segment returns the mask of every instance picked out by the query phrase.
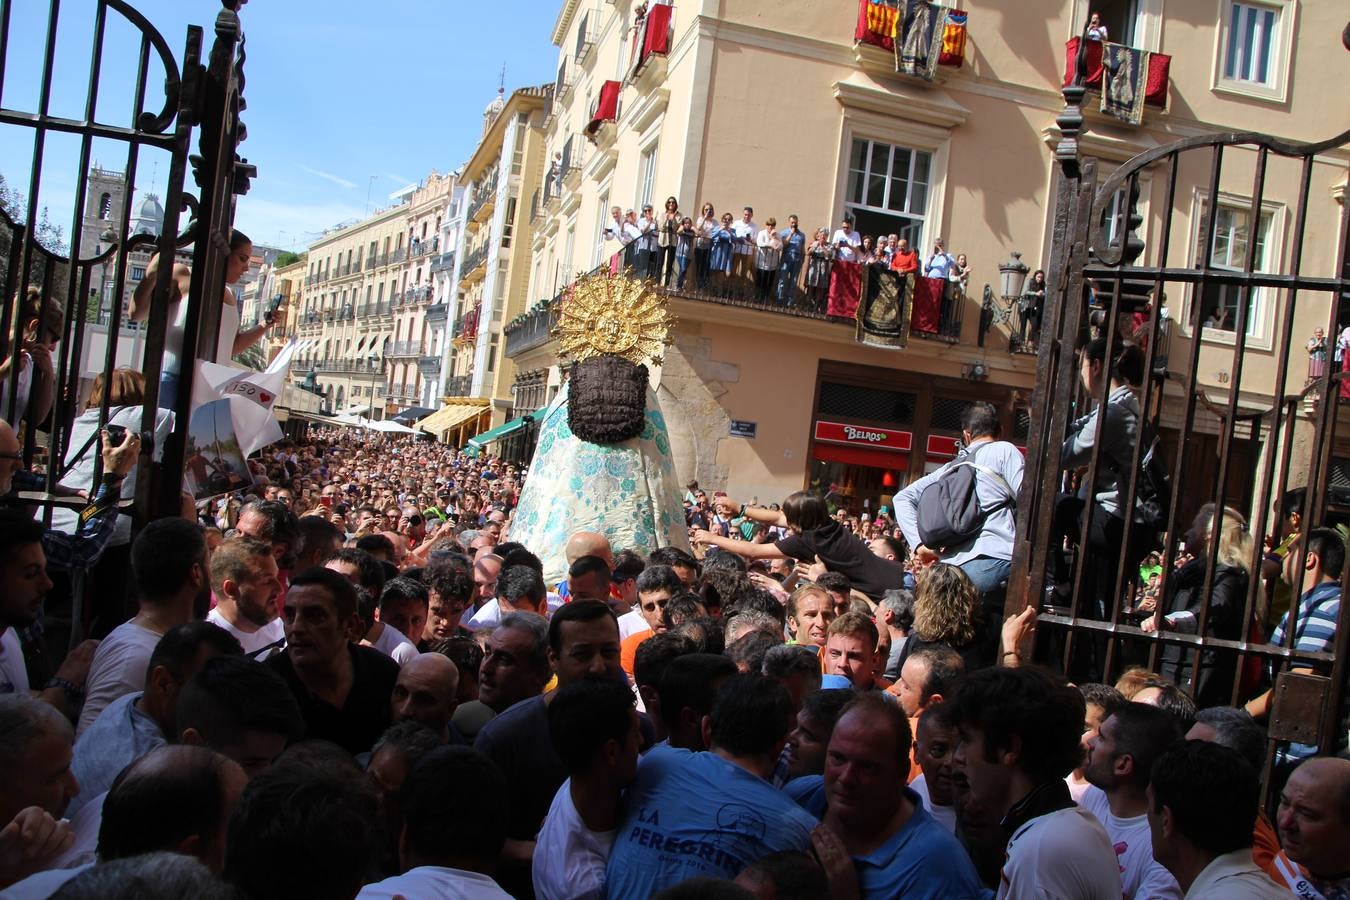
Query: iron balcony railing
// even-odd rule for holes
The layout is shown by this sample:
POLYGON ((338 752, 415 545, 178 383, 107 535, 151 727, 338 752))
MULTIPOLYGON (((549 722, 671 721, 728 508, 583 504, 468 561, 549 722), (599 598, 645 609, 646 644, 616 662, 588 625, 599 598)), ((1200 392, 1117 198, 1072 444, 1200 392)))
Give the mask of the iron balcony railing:
POLYGON ((435 326, 444 324, 448 318, 449 304, 443 302, 430 305, 425 312, 425 321, 429 324, 435 326))
POLYGON ((353 374, 383 375, 384 366, 382 361, 365 359, 358 360, 342 359, 316 359, 306 363, 302 361, 296 368, 300 371, 305 371, 311 367, 322 373, 353 374))
POLYGON ((505 353, 507 357, 514 357, 549 342, 552 327, 557 323, 560 305, 556 296, 543 306, 537 306, 505 330, 505 353))
POLYGON ((466 313, 456 322, 452 332, 452 339, 470 339, 475 338, 477 334, 482 307, 479 303, 466 313))
POLYGON ((573 57, 578 66, 584 66, 590 57, 595 44, 596 37, 592 14, 588 12, 582 16, 579 23, 573 57))
POLYGON ((392 264, 396 264, 403 261, 406 257, 407 252, 405 248, 400 247, 391 253, 389 262, 392 264))
POLYGON ((465 397, 470 395, 472 384, 472 375, 462 375, 452 376, 446 379, 444 385, 444 395, 450 397, 465 397))
POLYGON ((476 187, 469 205, 466 216, 468 220, 476 220, 478 214, 495 196, 498 185, 498 173, 496 169, 476 187))
POLYGON ((425 345, 423 341, 402 341, 392 343, 385 353, 385 358, 398 358, 415 357, 423 355, 423 351, 425 345))
POLYGON ((438 355, 424 355, 418 359, 418 369, 424 378, 430 378, 438 376, 442 367, 442 358, 438 355))
POLYGON ((481 266, 485 264, 488 258, 491 242, 489 241, 484 243, 475 250, 466 255, 461 271, 461 278, 467 277, 481 266))
POLYGON ((456 255, 452 252, 447 252, 439 255, 432 262, 430 270, 432 274, 436 274, 453 270, 456 255))
POLYGON ((439 242, 435 239, 427 241, 418 239, 414 239, 411 245, 411 258, 420 258, 426 255, 439 253, 439 242))

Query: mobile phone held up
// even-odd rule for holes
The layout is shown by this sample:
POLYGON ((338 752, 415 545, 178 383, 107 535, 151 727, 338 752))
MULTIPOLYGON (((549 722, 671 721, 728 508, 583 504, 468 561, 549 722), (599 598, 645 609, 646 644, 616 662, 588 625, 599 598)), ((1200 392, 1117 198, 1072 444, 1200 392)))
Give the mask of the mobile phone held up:
POLYGON ((124 426, 112 423, 105 425, 105 429, 109 436, 110 445, 115 447, 121 446, 125 439, 127 429, 124 426))

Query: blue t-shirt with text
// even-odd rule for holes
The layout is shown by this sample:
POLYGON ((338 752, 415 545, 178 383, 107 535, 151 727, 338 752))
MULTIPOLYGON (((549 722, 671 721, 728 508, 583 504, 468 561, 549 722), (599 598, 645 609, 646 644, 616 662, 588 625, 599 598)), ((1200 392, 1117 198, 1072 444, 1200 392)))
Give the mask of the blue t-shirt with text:
POLYGON ((607 893, 612 898, 647 897, 667 887, 696 876, 734 878, 746 865, 774 852, 786 850, 808 851, 814 819, 766 781, 711 752, 693 752, 659 745, 642 758, 636 780, 625 796, 625 809, 607 865, 607 893))

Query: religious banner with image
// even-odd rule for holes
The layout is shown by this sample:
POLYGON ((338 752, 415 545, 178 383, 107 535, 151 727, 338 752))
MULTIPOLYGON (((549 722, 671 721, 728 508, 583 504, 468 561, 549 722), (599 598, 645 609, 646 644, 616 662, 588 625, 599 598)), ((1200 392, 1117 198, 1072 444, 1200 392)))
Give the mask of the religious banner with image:
POLYGON ((931 81, 935 78, 937 64, 941 56, 947 8, 921 0, 909 0, 902 19, 897 25, 897 34, 895 42, 896 71, 931 81))
POLYGON ((906 346, 908 319, 908 299, 912 290, 913 276, 907 276, 883 266, 866 266, 861 300, 857 312, 856 336, 858 341, 866 345, 896 348, 906 346))
POLYGON ((1132 125, 1139 125, 1142 120, 1143 105, 1146 97, 1149 71, 1147 52, 1119 44, 1105 43, 1102 54, 1103 72, 1101 94, 1101 112, 1132 125))

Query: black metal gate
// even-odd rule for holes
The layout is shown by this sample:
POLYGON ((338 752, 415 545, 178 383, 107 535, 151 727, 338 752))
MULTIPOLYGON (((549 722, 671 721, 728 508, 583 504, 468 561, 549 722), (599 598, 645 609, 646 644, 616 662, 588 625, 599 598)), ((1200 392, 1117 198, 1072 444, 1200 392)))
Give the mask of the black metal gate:
MULTIPOLYGON (((192 273, 182 345, 184 358, 214 354, 235 196, 246 192, 255 169, 235 154, 242 138, 244 41, 237 9, 243 0, 222 0, 214 25, 214 42, 205 60, 202 27, 188 27, 180 66, 164 37, 127 0, 96 0, 89 25, 91 36, 82 114, 61 116, 53 112, 58 27, 63 26, 59 2, 48 4, 36 105, 25 110, 6 103, 6 87, 13 96, 18 79, 12 18, 16 0, 0 0, 0 134, 11 147, 30 140, 32 160, 26 179, 27 207, 20 216, 0 209, 0 283, 10 368, 3 419, 22 429, 25 464, 45 466, 46 494, 24 498, 47 508, 48 522, 67 454, 71 424, 79 413, 91 373, 102 372, 106 383, 116 366, 127 312, 123 301, 130 256, 152 248, 166 261, 191 248, 192 273), (38 290, 38 321, 61 321, 54 361, 54 400, 50 414, 34 415, 18 407, 24 317, 17 308, 32 286, 38 290), (75 186, 67 252, 44 238, 37 211, 44 205, 43 187, 58 174, 47 143, 53 135, 75 136, 79 147, 74 172, 66 173, 75 186), (167 153, 169 167, 158 234, 131 234, 132 200, 145 149, 167 153), (138 45, 131 95, 108 97, 109 33, 129 26, 138 45), (91 195, 90 182, 96 141, 100 150, 100 173, 119 177, 126 187, 120 209, 112 209, 109 197, 91 195), (107 328, 102 357, 86 359, 87 333, 96 326, 107 328), (112 303, 100 310, 107 280, 112 279, 112 303), (109 145, 122 154, 116 167, 107 166, 109 145), (188 225, 180 228, 181 213, 189 213, 188 225), (190 170, 196 191, 185 185, 190 170)), ((157 516, 179 514, 193 366, 184 364, 173 430, 158 464, 151 463, 162 356, 165 348, 173 265, 162 265, 153 287, 149 320, 134 336, 140 351, 132 365, 145 375, 146 393, 141 428, 143 439, 133 516, 137 525, 157 516)), ((77 587, 72 638, 81 631, 77 587)), ((105 393, 98 423, 107 422, 110 407, 105 393)))
MULTIPOLYGON (((1262 571, 1262 538, 1274 529, 1287 492, 1306 485, 1301 522, 1321 524, 1327 511, 1329 478, 1337 440, 1348 440, 1338 423, 1343 373, 1328 361, 1331 344, 1350 318, 1350 202, 1312 191, 1319 154, 1350 143, 1350 130, 1318 144, 1299 144, 1256 133, 1224 133, 1186 139, 1138 155, 1102 180, 1094 161, 1081 159, 1085 58, 1080 50, 1077 80, 1063 89, 1066 105, 1057 122, 1062 135, 1055 152, 1057 187, 1049 286, 1032 409, 1049 413, 1033 416, 1018 521, 1018 539, 1006 612, 1039 609, 1036 654, 1082 679, 1111 680, 1133 662, 1154 669, 1169 650, 1196 674, 1210 660, 1226 657, 1225 703, 1250 700, 1250 676, 1258 660, 1277 673, 1270 732, 1273 739, 1318 745, 1326 753, 1344 740, 1345 659, 1350 634, 1342 605, 1332 653, 1297 653, 1301 667, 1311 663, 1314 675, 1290 675, 1294 627, 1281 647, 1267 643, 1274 617, 1262 571), (1068 532, 1055 513, 1072 493, 1091 499, 1117 479, 1119 509, 1132 510, 1153 494, 1142 470, 1155 438, 1172 486, 1160 550, 1163 599, 1191 519, 1202 502, 1235 509, 1247 521, 1252 540, 1238 634, 1216 635, 1207 599, 1191 633, 1163 628, 1164 601, 1146 615, 1131 614, 1141 588, 1138 553, 1154 534, 1126 515, 1112 570, 1093 580, 1088 512, 1068 532), (1131 467, 1114 469, 1102 449, 1107 416, 1098 416, 1089 465, 1077 474, 1064 471, 1061 449, 1079 417, 1108 402, 1110 378, 1088 396, 1077 353, 1092 337, 1106 341, 1108 366, 1125 340, 1143 350, 1143 379, 1135 391, 1141 425, 1130 442, 1131 467), (1312 310, 1324 331, 1320 365, 1295 328, 1296 313, 1312 310), (1334 267, 1312 272, 1307 251, 1310 241, 1334 242, 1334 267), (1141 211, 1141 180, 1151 182, 1150 228, 1141 211), (1269 245, 1277 240, 1286 249, 1279 264, 1269 245), (1273 204, 1285 229, 1270 227, 1273 204), (1170 331, 1172 346, 1151 338, 1170 331), (1177 323, 1190 344, 1176 342, 1177 323), (1182 215, 1189 193, 1193 215, 1182 215)), ((1207 553, 1200 596, 1212 597, 1218 553, 1207 553)), ((1293 615, 1308 584, 1292 584, 1293 615)))

